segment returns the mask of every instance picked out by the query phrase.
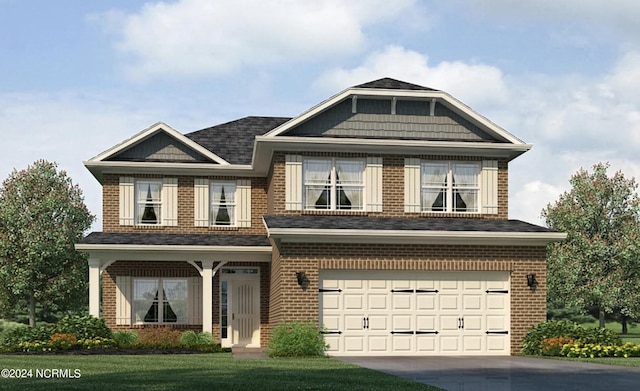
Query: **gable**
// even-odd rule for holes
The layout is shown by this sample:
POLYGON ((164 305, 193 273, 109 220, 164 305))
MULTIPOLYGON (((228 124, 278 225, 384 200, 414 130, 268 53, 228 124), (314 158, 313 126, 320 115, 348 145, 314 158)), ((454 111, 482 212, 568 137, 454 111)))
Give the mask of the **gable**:
POLYGON ((287 136, 314 137, 343 137, 443 141, 504 142, 506 141, 490 135, 443 104, 432 104, 430 100, 405 100, 397 99, 394 104, 393 99, 357 99, 355 103, 350 99, 346 99, 341 102, 293 128, 286 133, 287 136))
POLYGON ((160 131, 151 136, 116 154, 105 160, 110 161, 140 161, 163 162, 211 162, 211 160, 191 148, 163 131, 160 131))

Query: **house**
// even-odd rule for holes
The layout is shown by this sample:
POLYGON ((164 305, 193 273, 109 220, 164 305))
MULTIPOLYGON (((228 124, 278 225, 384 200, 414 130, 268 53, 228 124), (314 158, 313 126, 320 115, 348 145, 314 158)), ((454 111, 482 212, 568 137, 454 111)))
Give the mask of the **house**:
POLYGON ((527 329, 546 318, 546 245, 564 239, 566 235, 508 217, 508 163, 532 147, 444 92, 388 78, 350 87, 294 118, 248 117, 184 135, 160 122, 83 163, 103 187, 103 232, 91 232, 75 248, 89 254, 90 314, 102 317, 112 329, 131 329, 161 325, 211 332, 224 346, 267 347, 270 329, 282 321, 312 321, 321 324, 332 355, 507 355, 518 352, 527 329))

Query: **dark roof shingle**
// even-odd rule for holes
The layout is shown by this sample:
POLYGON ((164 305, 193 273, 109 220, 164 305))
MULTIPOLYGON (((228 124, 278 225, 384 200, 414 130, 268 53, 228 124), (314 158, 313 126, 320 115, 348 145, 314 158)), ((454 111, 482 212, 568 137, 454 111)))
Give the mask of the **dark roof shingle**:
POLYGON ((427 87, 405 82, 390 78, 384 78, 361 84, 353 87, 356 88, 364 88, 387 89, 415 90, 438 91, 438 90, 427 87))
POLYGON ((502 220, 467 218, 392 218, 357 216, 317 216, 313 215, 293 216, 284 216, 266 215, 264 220, 268 228, 319 229, 335 230, 346 229, 379 230, 391 230, 408 231, 413 230, 436 231, 466 231, 489 232, 556 232, 546 228, 518 220, 502 220))
POLYGON ((223 159, 232 164, 251 164, 255 137, 259 135, 263 135, 290 120, 292 118, 280 117, 264 117, 250 116, 190 133, 185 134, 186 137, 199 144, 223 159))
POLYGON ((193 234, 173 234, 151 233, 120 233, 92 232, 81 240, 79 244, 102 244, 125 245, 170 245, 203 246, 270 246, 271 244, 265 235, 259 235, 193 234))

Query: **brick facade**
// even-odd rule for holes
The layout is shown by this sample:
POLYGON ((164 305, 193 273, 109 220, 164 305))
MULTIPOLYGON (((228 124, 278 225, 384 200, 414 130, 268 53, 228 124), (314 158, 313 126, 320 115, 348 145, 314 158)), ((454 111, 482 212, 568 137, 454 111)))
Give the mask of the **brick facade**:
POLYGON ((285 320, 319 321, 319 274, 321 270, 420 270, 443 271, 510 271, 511 327, 511 354, 520 353, 522 339, 530 327, 546 319, 546 250, 544 246, 537 247, 421 245, 349 244, 333 244, 273 243, 278 250, 274 252, 274 259, 272 263, 272 275, 270 320, 272 324, 285 320), (295 274, 298 271, 305 271, 310 284, 304 289, 298 285, 295 274), (531 290, 527 285, 526 276, 530 273, 535 273, 539 284, 536 290, 531 290))

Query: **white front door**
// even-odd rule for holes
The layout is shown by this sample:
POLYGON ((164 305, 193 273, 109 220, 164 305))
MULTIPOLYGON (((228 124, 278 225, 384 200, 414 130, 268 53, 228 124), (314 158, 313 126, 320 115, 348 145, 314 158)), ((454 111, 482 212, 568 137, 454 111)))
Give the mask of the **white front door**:
POLYGON ((221 340, 224 347, 238 346, 245 347, 260 347, 260 279, 257 269, 248 268, 243 269, 223 269, 221 280, 221 340))
POLYGON ((333 271, 321 271, 320 284, 320 320, 326 329, 325 339, 330 346, 329 353, 349 355, 365 354, 392 355, 402 355, 509 354, 509 272, 481 272, 333 271))

